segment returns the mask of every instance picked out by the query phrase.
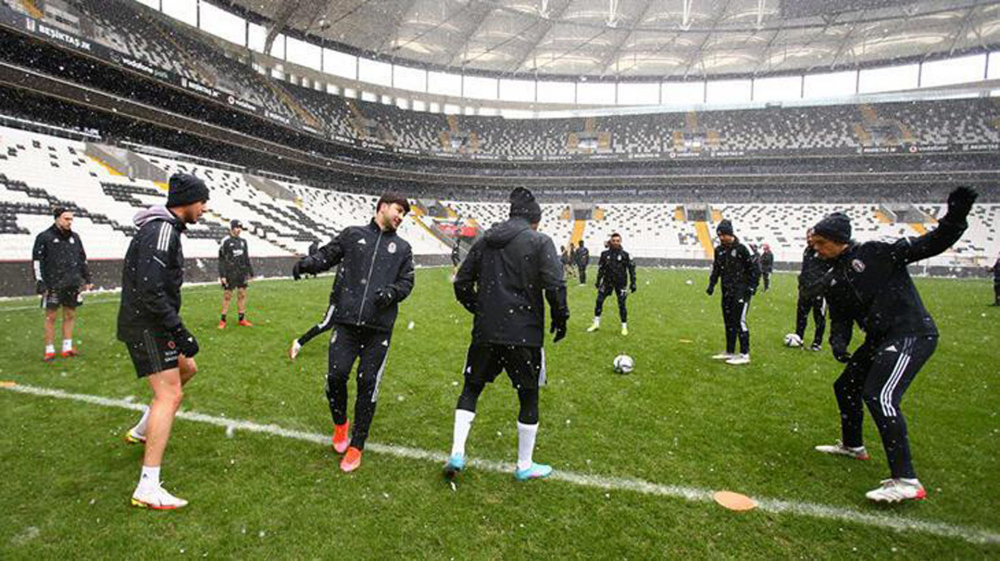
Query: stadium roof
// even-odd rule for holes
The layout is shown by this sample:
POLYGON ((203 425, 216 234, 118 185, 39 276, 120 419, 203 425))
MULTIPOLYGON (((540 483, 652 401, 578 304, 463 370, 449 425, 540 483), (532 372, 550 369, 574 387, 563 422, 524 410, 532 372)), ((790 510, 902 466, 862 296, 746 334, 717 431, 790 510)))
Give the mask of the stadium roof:
POLYGON ((566 77, 682 79, 688 77, 741 76, 830 70, 987 49, 1000 43, 1000 2, 977 0, 309 0, 221 0, 225 3, 270 21, 275 34, 290 28, 357 53, 404 64, 474 71, 509 77, 566 77))

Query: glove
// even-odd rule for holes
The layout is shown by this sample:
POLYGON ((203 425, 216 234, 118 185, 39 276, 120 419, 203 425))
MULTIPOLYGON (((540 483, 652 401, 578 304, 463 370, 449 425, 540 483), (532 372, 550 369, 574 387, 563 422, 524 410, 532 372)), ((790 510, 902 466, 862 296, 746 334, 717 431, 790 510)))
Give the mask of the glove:
POLYGON ((392 304, 394 300, 394 290, 390 287, 380 288, 375 294, 374 303, 378 309, 384 308, 392 304))
POLYGON ((852 357, 850 353, 842 350, 834 350, 833 353, 834 357, 838 362, 845 363, 849 363, 852 357))
POLYGON ((297 262, 293 267, 292 274, 294 280, 299 280, 303 274, 309 274, 313 273, 313 260, 309 257, 304 257, 297 262))
POLYGON ((636 285, 634 284, 633 283, 630 287, 630 289, 631 293, 635 293, 637 289, 636 285))
POLYGON ((706 290, 707 295, 712 296, 714 293, 714 286, 709 286, 706 290))
POLYGON ((959 219, 965 219, 971 210, 973 204, 978 196, 978 194, 975 190, 968 187, 959 187, 952 191, 949 195, 947 203, 948 205, 947 217, 959 219))
POLYGON ((567 322, 568 318, 564 316, 560 317, 553 317, 551 322, 550 333, 554 333, 553 343, 559 342, 561 340, 567 335, 567 322))
POLYGON ((189 358, 193 358, 199 351, 199 346, 195 337, 181 323, 169 332, 180 353, 189 358))
POLYGON ((36 282, 36 293, 40 295, 42 295, 46 293, 47 289, 43 281, 40 280, 36 282))

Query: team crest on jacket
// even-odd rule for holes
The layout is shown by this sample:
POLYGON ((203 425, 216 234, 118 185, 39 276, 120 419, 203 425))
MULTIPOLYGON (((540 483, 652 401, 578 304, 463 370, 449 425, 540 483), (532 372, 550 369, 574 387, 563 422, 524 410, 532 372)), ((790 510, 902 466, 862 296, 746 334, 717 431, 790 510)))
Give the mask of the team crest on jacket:
POLYGON ((71 237, 69 239, 69 243, 74 244, 75 244, 75 239, 71 237))
POLYGON ((857 272, 860 273, 864 272, 866 266, 862 261, 858 259, 854 259, 851 264, 853 269, 857 272))
POLYGON ((396 251, 396 246, 395 242, 390 242, 387 247, 387 251, 391 254, 394 254, 396 251))
POLYGON ((737 250, 735 249, 734 248, 731 252, 731 256, 736 257, 737 255, 737 250))

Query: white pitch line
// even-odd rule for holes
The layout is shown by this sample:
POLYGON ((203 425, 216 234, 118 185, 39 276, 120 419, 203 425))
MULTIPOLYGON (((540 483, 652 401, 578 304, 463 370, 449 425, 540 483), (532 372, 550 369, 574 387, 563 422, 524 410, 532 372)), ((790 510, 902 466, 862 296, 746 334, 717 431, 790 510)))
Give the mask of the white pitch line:
MULTIPOLYGON (((1000 544, 1000 533, 977 528, 909 518, 898 515, 875 513, 821 504, 768 498, 756 498, 759 510, 775 514, 790 514, 863 525, 903 532, 915 532, 962 540, 977 544, 1000 544)), ((581 474, 569 471, 555 470, 549 478, 580 486, 605 490, 626 491, 705 503, 713 501, 713 491, 702 488, 660 484, 633 478, 581 474)), ((324 445, 329 443, 329 435, 287 429, 279 426, 185 411, 179 411, 176 417, 225 428, 227 435, 240 431, 266 434, 324 445)), ((13 385, 0 388, 11 392, 84 402, 96 405, 139 411, 143 410, 145 405, 121 399, 115 399, 92 395, 68 393, 61 390, 24 385, 13 385)), ((367 443, 366 450, 395 457, 443 464, 448 459, 445 453, 389 444, 367 443)), ((514 464, 487 460, 471 459, 468 465, 488 471, 509 474, 514 470, 514 464)))
MULTIPOLYGON (((0 313, 29 310, 34 310, 43 311, 42 305, 29 305, 31 306, 1 307, 0 308, 0 313)), ((91 305, 120 302, 117 298, 116 299, 86 300, 84 305, 91 305)))

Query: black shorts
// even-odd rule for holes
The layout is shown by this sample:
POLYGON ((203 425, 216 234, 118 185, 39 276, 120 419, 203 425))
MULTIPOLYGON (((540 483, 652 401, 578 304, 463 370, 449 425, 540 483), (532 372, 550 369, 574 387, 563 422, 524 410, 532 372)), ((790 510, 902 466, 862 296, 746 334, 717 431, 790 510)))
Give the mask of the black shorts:
POLYGON ((473 343, 468 350, 464 373, 466 380, 473 383, 484 384, 493 382, 501 371, 506 371, 514 388, 537 388, 546 384, 546 375, 544 349, 540 347, 534 347, 488 344, 477 345, 473 343))
POLYGON ((83 303, 80 287, 68 287, 60 289, 49 289, 43 296, 43 306, 47 309, 58 309, 59 307, 74 308, 82 305, 83 303))
POLYGON ((148 330, 144 330, 141 337, 137 340, 125 342, 136 371, 137 377, 142 378, 163 371, 178 368, 179 353, 173 340, 168 336, 154 333, 148 330))
POLYGON ((223 289, 227 291, 242 288, 247 288, 248 284, 247 276, 229 276, 225 277, 226 283, 222 285, 223 289))

